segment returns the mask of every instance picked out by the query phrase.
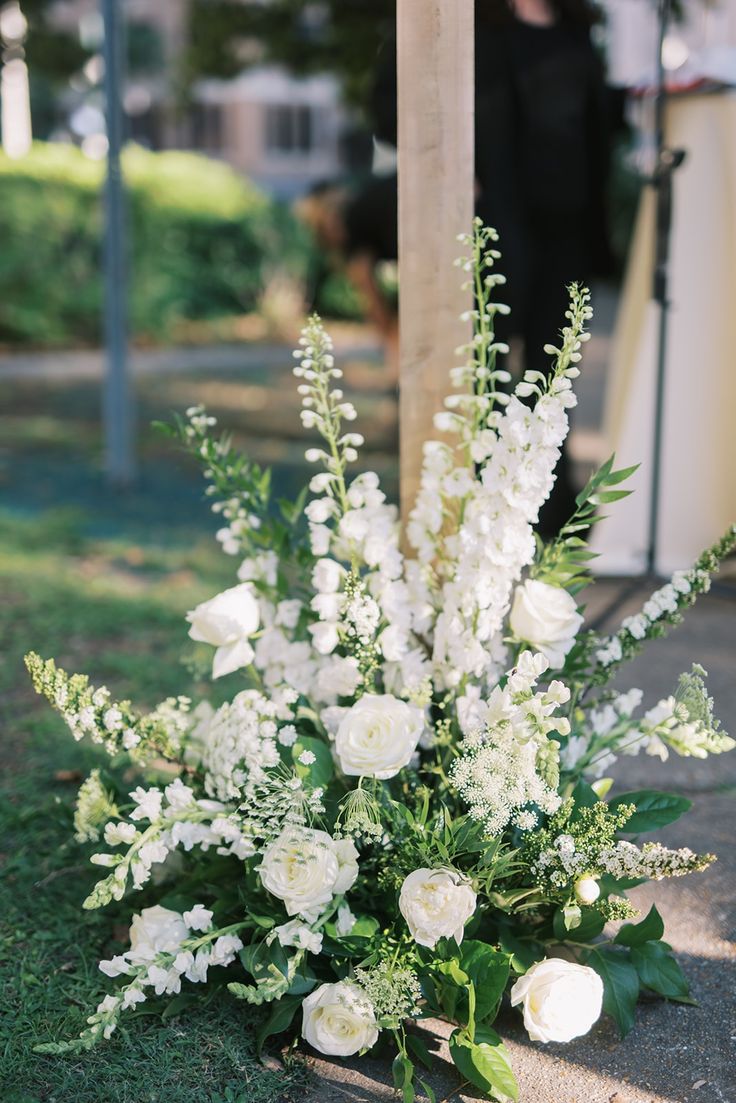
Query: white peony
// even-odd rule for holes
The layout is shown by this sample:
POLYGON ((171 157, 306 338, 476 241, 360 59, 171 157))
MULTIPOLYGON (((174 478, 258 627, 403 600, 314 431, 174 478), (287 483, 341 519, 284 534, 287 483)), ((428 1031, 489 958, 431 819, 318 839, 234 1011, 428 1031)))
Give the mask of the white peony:
POLYGON ((130 950, 126 955, 131 963, 136 964, 154 960, 158 954, 163 952, 176 953, 181 945, 189 936, 189 931, 182 915, 175 911, 157 905, 143 910, 133 917, 129 933, 130 941, 130 950))
POLYGON ((331 1056, 350 1056, 372 1047, 379 1037, 373 1006, 358 986, 348 981, 324 984, 305 997, 302 1004, 303 1016, 302 1033, 307 1042, 321 1053, 331 1056))
POLYGON ((416 943, 433 949, 441 937, 453 938, 459 944, 463 938, 465 924, 475 911, 477 897, 468 880, 458 872, 450 869, 437 869, 421 868, 414 871, 405 878, 400 891, 399 908, 416 943))
POLYGON ((357 851, 350 840, 335 841, 324 831, 306 828, 287 828, 265 849, 259 871, 264 888, 283 901, 289 915, 300 915, 311 922, 315 920, 334 895, 347 891, 357 878, 357 851))
POLYGON ((216 648, 212 672, 213 678, 218 678, 250 664, 255 656, 249 639, 258 629, 260 618, 258 602, 248 582, 224 591, 208 601, 201 603, 186 615, 190 624, 189 637, 195 641, 208 643, 216 648))
POLYGON ((335 739, 335 749, 340 766, 344 774, 352 776, 369 776, 384 780, 394 776, 409 763, 415 751, 424 727, 424 716, 422 710, 390 695, 365 694, 359 701, 346 711, 338 727, 335 739))
POLYGON ((556 958, 550 958, 536 963, 514 985, 511 991, 512 1006, 523 1004, 524 1024, 531 1040, 541 1042, 567 1042, 588 1032, 602 1013, 603 983, 598 974, 591 968, 556 958))
POLYGON ((531 579, 516 588, 510 615, 510 627, 515 637, 528 643, 547 658, 552 669, 559 669, 564 665, 565 657, 572 647, 583 620, 579 613, 574 599, 565 589, 531 579))

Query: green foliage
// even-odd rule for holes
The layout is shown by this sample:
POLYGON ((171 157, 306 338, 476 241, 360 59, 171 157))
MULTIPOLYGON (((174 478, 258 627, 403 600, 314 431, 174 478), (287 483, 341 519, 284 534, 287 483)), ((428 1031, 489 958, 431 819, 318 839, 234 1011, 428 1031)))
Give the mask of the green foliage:
POLYGON ((508 1100, 518 1101, 518 1085, 511 1067, 509 1055, 498 1034, 489 1027, 475 1029, 473 1036, 465 1029, 456 1030, 450 1038, 449 1047, 453 1061, 462 1075, 477 1087, 502 1103, 508 1100))
POLYGON ((622 794, 610 801, 609 808, 612 812, 627 806, 634 806, 635 810, 626 821, 624 830, 628 833, 645 833, 659 828, 673 822, 690 809, 691 801, 673 794, 651 790, 642 790, 622 794))
POLYGON ((636 470, 638 465, 616 470, 612 467, 616 456, 612 455, 593 475, 576 498, 576 510, 554 541, 544 545, 539 539, 536 561, 530 572, 531 577, 566 589, 574 595, 591 582, 589 564, 596 555, 588 550, 587 539, 583 539, 582 534, 587 532, 604 516, 598 512, 600 506, 614 502, 627 496, 632 492, 615 488, 631 476, 636 470))
POLYGON ((184 687, 178 633, 184 611, 219 584, 221 565, 215 549, 202 549, 195 526, 178 546, 144 546, 135 591, 121 568, 125 547, 120 541, 90 542, 82 534, 81 517, 61 523, 58 512, 47 520, 0 516, 0 632, 4 660, 0 667, 0 693, 3 703, 2 775, 0 781, 0 835, 5 853, 0 878, 0 979, 6 1011, 0 1018, 2 1103, 29 1103, 42 1098, 81 1103, 120 1103, 149 1099, 153 1089, 170 1103, 284 1103, 304 1096, 306 1069, 291 1059, 278 1069, 266 1068, 257 1058, 256 1043, 264 1012, 233 1000, 226 992, 196 991, 196 1003, 173 1025, 167 1009, 178 1015, 184 1006, 176 1001, 150 1001, 145 1014, 131 1013, 123 1030, 106 1045, 73 1058, 52 1059, 35 1051, 39 1045, 66 1047, 48 1039, 76 1035, 101 996, 101 976, 94 963, 122 949, 118 926, 128 922, 129 911, 114 903, 112 913, 80 912, 79 904, 98 876, 72 838, 76 784, 62 780, 64 770, 86 774, 106 761, 101 749, 71 741, 61 721, 34 692, 23 669, 22 656, 39 637, 56 654, 93 670, 122 696, 134 694, 151 705, 161 693, 176 694, 184 687), (171 586, 171 574, 196 569, 198 581, 181 588, 171 586), (102 570, 93 578, 88 568, 95 562, 102 570))
POLYGON ((633 1028, 635 1019, 635 1009, 640 987, 637 971, 630 959, 629 951, 604 947, 591 950, 587 963, 602 977, 604 985, 603 1008, 616 1022, 623 1037, 633 1028))
MULTIPOLYGON (((226 165, 189 152, 154 153, 130 146, 122 157, 128 194, 130 329, 134 336, 164 339, 178 321, 214 318, 254 310, 265 282, 277 267, 287 267, 292 274, 305 273, 311 250, 305 234, 287 211, 265 197, 226 165)), ((96 343, 100 341, 102 312, 101 249, 103 164, 89 160, 76 147, 36 143, 29 157, 14 162, 0 154, 0 296, 3 302, 0 341, 41 344, 96 343)))
POLYGON ((332 72, 338 76, 350 101, 365 107, 373 81, 380 46, 393 30, 395 15, 395 0, 374 0, 370 5, 361 0, 330 0, 313 6, 302 0, 273 0, 268 4, 243 4, 236 0, 192 0, 190 7, 190 30, 186 69, 188 80, 193 81, 204 76, 231 77, 242 71, 244 64, 261 63, 266 59, 283 64, 291 71, 300 74, 332 72), (243 42, 249 43, 250 50, 243 50, 243 42))

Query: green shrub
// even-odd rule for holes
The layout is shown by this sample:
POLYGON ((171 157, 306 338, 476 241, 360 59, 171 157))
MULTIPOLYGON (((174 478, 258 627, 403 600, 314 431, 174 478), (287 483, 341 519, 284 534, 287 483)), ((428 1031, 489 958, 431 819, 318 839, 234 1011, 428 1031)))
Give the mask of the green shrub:
MULTIPOLYGON (((179 319, 205 319, 253 310, 266 278, 281 266, 298 275, 305 273, 312 250, 305 234, 285 208, 275 204, 224 164, 187 152, 152 153, 132 146, 124 152, 129 248, 130 330, 137 337, 165 338, 179 319)), ((0 154, 0 342, 51 344, 98 343, 101 336, 103 294, 101 256, 103 166, 69 145, 38 143, 27 158, 13 162, 0 154)))

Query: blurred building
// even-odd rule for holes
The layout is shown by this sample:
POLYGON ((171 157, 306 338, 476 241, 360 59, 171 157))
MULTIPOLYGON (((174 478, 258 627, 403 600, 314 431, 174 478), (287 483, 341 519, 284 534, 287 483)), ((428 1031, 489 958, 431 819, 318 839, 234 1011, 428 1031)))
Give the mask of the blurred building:
MULTIPOLYGON (((188 44, 187 0, 122 0, 126 14, 128 71, 123 97, 130 138, 152 149, 191 148, 225 161, 276 196, 288 199, 305 191, 316 181, 337 177, 344 170, 342 138, 350 122, 341 101, 339 82, 328 73, 300 80, 277 66, 250 64, 233 80, 202 80, 182 93, 182 61, 188 44)), ((96 128, 104 134, 101 104, 96 103, 93 89, 101 74, 101 63, 96 53, 85 68, 84 78, 70 88, 67 99, 69 128, 74 137, 93 146, 96 128)), ((77 30, 83 43, 94 50, 100 43, 102 30, 97 0, 58 0, 54 9, 54 19, 67 30, 77 30)))

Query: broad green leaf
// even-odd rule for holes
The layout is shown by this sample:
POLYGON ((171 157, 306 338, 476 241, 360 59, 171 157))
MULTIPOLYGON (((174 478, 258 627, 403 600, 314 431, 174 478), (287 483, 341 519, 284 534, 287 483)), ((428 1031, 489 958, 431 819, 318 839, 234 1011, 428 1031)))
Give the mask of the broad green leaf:
POLYGON ((621 794, 610 802, 610 809, 614 810, 623 804, 634 804, 637 810, 623 828, 626 833, 642 833, 652 831, 673 822, 690 809, 692 803, 685 798, 674 794, 650 790, 642 790, 621 794))
POLYGON ((536 962, 544 958, 546 951, 544 944, 530 939, 520 939, 505 928, 500 931, 499 940, 502 949, 511 956, 510 964, 516 973, 523 974, 536 962))
POLYGON ((413 1084, 414 1072, 414 1066, 409 1058, 404 1054, 400 1053, 395 1058, 392 1065, 392 1070, 394 1086, 402 1092, 402 1097, 403 1103, 414 1103, 416 1096, 413 1084))
POLYGON ((641 985, 669 999, 685 1002, 691 1002, 689 994, 689 985, 681 970, 679 965, 666 944, 659 941, 649 941, 640 946, 633 947, 631 951, 631 960, 639 976, 641 985))
POLYGON ((635 1018, 635 1008, 639 992, 639 979, 637 971, 629 958, 628 951, 617 951, 603 948, 590 951, 588 963, 602 978, 604 986, 603 1009, 614 1018, 623 1037, 633 1028, 635 1018))
POLYGON ((300 736, 292 748, 292 754, 295 770, 298 776, 308 780, 311 786, 315 788, 326 788, 334 775, 334 764, 330 750, 322 740, 306 736, 300 736), (314 756, 314 761, 308 764, 300 763, 299 758, 305 752, 314 756))
POLYGON ((509 1056, 498 1034, 490 1028, 479 1027, 475 1034, 476 1041, 472 1042, 465 1030, 459 1029, 454 1032, 449 1041, 450 1052, 454 1063, 462 1075, 477 1087, 490 1094, 492 1098, 504 1103, 508 1100, 518 1101, 518 1085, 511 1067, 509 1056))
POLYGON ((664 932, 664 924, 654 904, 647 915, 639 924, 625 923, 617 934, 614 941, 619 944, 631 947, 638 947, 651 940, 660 940, 664 932))
POLYGON ((579 942, 589 942, 598 936, 602 931, 605 925, 605 921, 602 915, 595 908, 589 907, 582 907, 581 921, 578 927, 573 932, 574 941, 579 942))
POLYGON ((510 956, 506 953, 496 950, 482 941, 466 940, 461 944, 460 957, 460 966, 474 984, 476 995, 476 1020, 480 1022, 496 1011, 508 981, 510 966, 510 956))
POLYGON ((259 1056, 268 1037, 280 1033, 288 1028, 302 1002, 301 996, 284 996, 274 1004, 271 1013, 256 1035, 257 1051, 259 1056))

